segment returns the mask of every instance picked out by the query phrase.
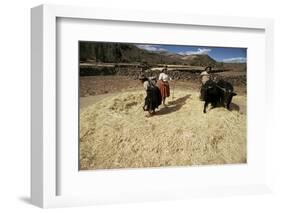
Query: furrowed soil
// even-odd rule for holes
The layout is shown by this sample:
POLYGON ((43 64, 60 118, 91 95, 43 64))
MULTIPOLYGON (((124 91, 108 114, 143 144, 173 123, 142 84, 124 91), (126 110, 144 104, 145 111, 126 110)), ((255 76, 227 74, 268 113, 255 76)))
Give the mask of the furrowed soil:
POLYGON ((208 107, 207 114, 203 113, 203 102, 199 100, 199 93, 200 83, 192 81, 188 82, 170 81, 171 95, 167 100, 167 107, 161 106, 153 117, 147 117, 142 108, 144 101, 145 93, 139 81, 120 76, 96 76, 94 77, 80 77, 80 170, 103 169, 132 168, 176 166, 220 164, 231 164, 246 163, 247 159, 246 140, 246 89, 242 86, 236 86, 235 91, 238 95, 233 98, 230 111, 222 107, 214 108, 208 107))

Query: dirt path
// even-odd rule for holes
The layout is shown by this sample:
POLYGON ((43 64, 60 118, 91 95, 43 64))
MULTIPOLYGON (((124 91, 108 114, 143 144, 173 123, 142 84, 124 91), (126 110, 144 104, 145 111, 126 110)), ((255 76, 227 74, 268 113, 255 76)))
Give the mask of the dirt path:
MULTIPOLYGON (((143 89, 143 87, 139 80, 137 80, 124 76, 88 76, 84 77, 80 77, 80 83, 79 88, 80 86, 79 94, 80 92, 80 97, 84 97, 93 96, 104 94, 120 92, 125 92, 130 91, 139 90, 143 89)), ((180 80, 176 80, 170 81, 170 87, 172 93, 174 88, 177 89, 190 90, 199 91, 201 86, 200 77, 198 77, 198 80, 188 80, 184 81, 180 80)), ((235 86, 234 91, 240 95, 246 95, 246 90, 245 86, 235 86)))

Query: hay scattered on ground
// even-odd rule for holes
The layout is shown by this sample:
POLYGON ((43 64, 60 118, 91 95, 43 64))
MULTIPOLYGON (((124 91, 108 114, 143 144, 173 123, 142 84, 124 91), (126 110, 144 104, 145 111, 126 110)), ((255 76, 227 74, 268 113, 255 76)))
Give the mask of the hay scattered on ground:
MULTIPOLYGON (((142 110, 144 95, 143 91, 128 92, 105 98, 84 109, 80 114, 80 169, 84 170, 91 169, 128 168, 135 168, 169 166, 203 165, 210 164, 219 164, 242 163, 246 163, 246 115, 236 111, 240 108, 234 103, 232 112, 222 108, 208 109, 207 113, 203 115, 203 102, 199 101, 198 97, 198 93, 190 91, 176 90, 174 95, 174 99, 168 98, 168 107, 162 107, 157 112, 155 116, 149 118, 145 117, 146 112, 142 110)), ((233 102, 246 105, 246 98, 243 96, 235 96, 233 102)))

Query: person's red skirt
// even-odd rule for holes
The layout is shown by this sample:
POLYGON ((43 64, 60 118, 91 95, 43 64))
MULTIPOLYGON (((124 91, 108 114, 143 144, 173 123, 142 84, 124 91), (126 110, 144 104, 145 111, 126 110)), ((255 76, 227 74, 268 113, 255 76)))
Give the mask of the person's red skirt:
POLYGON ((170 90, 169 83, 166 81, 167 82, 160 80, 157 82, 157 84, 160 90, 162 98, 169 97, 170 95, 170 90))

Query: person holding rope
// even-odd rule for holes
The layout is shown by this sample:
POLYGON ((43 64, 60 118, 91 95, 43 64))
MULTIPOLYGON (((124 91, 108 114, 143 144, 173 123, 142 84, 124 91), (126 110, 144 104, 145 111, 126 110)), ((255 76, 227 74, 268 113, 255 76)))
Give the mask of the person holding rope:
POLYGON ((167 72, 167 66, 165 66, 161 73, 160 72, 159 78, 157 83, 161 93, 162 101, 163 105, 166 106, 165 99, 166 101, 166 98, 170 96, 170 89, 169 82, 167 81, 172 80, 168 75, 167 72))

